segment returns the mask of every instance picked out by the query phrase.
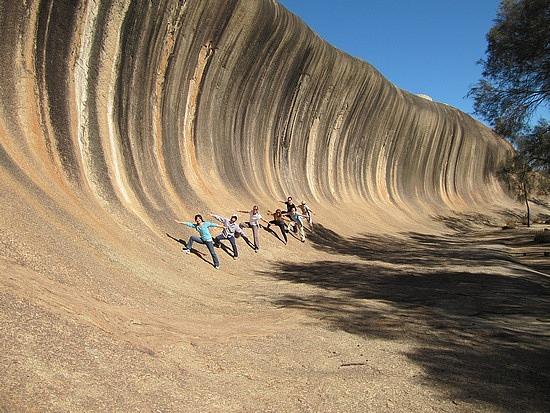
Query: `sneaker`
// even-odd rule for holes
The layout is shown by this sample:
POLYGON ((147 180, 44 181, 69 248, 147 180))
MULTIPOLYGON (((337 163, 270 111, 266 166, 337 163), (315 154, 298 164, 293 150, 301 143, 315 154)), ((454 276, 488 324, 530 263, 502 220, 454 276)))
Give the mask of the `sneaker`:
POLYGON ((214 266, 215 269, 219 269, 220 267, 221 266, 218 265, 214 266))
POLYGON ((183 250, 184 253, 188 254, 192 253, 191 252, 189 249, 185 248, 183 250))

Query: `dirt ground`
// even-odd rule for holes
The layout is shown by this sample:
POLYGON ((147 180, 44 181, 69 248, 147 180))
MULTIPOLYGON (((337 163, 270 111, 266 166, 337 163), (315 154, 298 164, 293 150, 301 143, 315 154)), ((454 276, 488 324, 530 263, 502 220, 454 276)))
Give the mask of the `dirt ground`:
POLYGON ((185 231, 173 231, 165 236, 165 256, 160 255, 155 274, 137 260, 131 264, 116 256, 104 264, 81 248, 82 258, 71 266, 70 249, 53 254, 47 264, 21 241, 14 254, 16 240, 4 234, 0 264, 0 362, 3 372, 0 382, 0 412, 35 411, 45 412, 106 411, 178 412, 183 411, 295 412, 348 411, 548 412, 550 405, 550 274, 549 244, 534 244, 532 235, 544 226, 506 230, 488 225, 472 227, 478 216, 440 217, 447 230, 436 233, 408 232, 392 235, 382 234, 344 235, 319 223, 304 245, 291 236, 288 247, 265 229, 261 234, 265 247, 257 255, 241 240, 241 259, 234 261, 221 249, 222 270, 216 271, 203 261, 209 259, 206 249, 197 248, 203 255, 184 255, 181 250, 185 231), (163 269, 162 262, 171 260, 182 263, 181 272, 163 269))

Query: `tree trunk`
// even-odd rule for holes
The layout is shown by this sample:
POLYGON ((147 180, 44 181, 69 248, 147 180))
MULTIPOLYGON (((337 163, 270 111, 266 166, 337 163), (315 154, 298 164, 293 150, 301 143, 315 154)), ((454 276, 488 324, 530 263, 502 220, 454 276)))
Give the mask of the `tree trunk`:
POLYGON ((527 188, 525 181, 523 183, 523 189, 524 197, 526 205, 527 213, 527 227, 530 227, 530 209, 528 201, 528 197, 527 188))

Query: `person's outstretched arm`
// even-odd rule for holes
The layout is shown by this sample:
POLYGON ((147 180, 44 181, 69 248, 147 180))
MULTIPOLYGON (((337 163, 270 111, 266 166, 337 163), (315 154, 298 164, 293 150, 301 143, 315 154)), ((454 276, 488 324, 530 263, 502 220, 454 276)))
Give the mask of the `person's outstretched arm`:
POLYGON ((212 214, 208 214, 220 222, 224 223, 225 225, 227 220, 227 219, 221 216, 211 213, 212 214))
POLYGON ((204 224, 209 228, 213 227, 214 228, 225 228, 225 226, 223 225, 216 224, 212 222, 208 221, 205 221, 204 224))
POLYGON ((176 223, 177 221, 177 223, 185 225, 191 228, 194 228, 195 226, 195 224, 191 222, 175 220, 176 223))

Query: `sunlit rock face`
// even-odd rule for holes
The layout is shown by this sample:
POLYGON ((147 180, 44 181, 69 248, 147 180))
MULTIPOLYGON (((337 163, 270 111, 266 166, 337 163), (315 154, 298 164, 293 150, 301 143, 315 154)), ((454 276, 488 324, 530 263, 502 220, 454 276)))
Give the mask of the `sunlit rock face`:
POLYGON ((530 291, 546 291, 537 283, 520 279, 520 265, 486 239, 467 249, 468 240, 433 235, 457 226, 452 212, 489 213, 509 202, 495 175, 512 149, 481 124, 453 108, 401 91, 370 66, 329 46, 277 2, 267 0, 0 0, 0 411, 121 412, 384 411, 398 405, 404 411, 463 410, 491 410, 537 411, 545 381, 533 372, 546 344, 540 321, 533 329, 513 326, 534 320, 541 303, 530 291), (290 231, 287 245, 273 233, 261 230, 261 250, 257 253, 239 238, 239 260, 217 248, 222 267, 217 271, 204 245, 196 245, 196 254, 183 254, 183 243, 196 232, 173 221, 192 220, 195 213, 228 215, 258 203, 265 218, 288 194, 307 201, 314 211, 314 230, 303 243, 290 231), (526 313, 506 308, 509 293, 525 302, 526 313), (536 408, 510 408, 532 393, 536 408), (515 391, 512 375, 533 378, 515 391), (509 370, 486 369, 498 357, 509 370))
POLYGON ((511 149, 477 121, 454 109, 405 92, 385 80, 373 67, 331 47, 274 0, 216 0, 0 1, 0 60, 0 164, 2 177, 20 204, 57 207, 60 216, 77 222, 105 215, 154 229, 180 215, 213 207, 231 209, 253 202, 268 204, 291 193, 321 208, 352 201, 359 206, 424 211, 484 207, 503 195, 494 173, 511 149))

